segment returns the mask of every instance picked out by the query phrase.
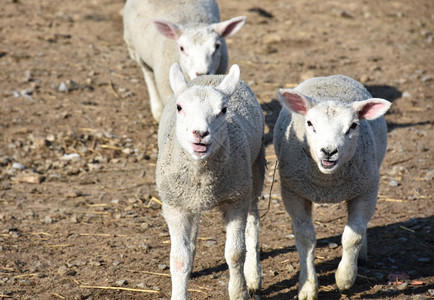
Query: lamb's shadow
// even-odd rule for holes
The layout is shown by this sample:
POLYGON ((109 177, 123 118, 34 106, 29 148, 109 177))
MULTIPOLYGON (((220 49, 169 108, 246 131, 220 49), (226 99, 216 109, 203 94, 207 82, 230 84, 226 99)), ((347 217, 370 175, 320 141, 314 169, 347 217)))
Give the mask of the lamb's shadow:
MULTIPOLYGON (((424 294, 434 287, 434 283, 426 282, 422 285, 410 286, 404 290, 398 290, 396 285, 388 285, 389 275, 398 273, 405 274, 412 279, 424 277, 432 277, 434 272, 430 265, 434 259, 434 234, 432 230, 432 224, 434 224, 434 216, 423 218, 409 219, 408 221, 370 228, 368 230, 369 261, 365 262, 360 262, 358 276, 354 285, 351 289, 349 295, 356 293, 362 293, 372 289, 371 287, 377 285, 382 287, 372 293, 363 295, 363 299, 374 299, 404 295, 424 294)), ((340 260, 340 256, 335 258, 316 263, 316 269, 318 276, 320 287, 335 287, 331 290, 320 289, 319 299, 337 300, 342 298, 335 285, 335 272, 340 260)), ((298 283, 298 272, 261 290, 260 295, 261 299, 271 299, 275 300, 286 299, 293 299, 298 291, 294 288, 298 283)), ((295 246, 261 251, 261 260, 265 266, 264 261, 270 258, 296 251, 295 246)), ((227 271, 227 265, 223 263, 213 267, 193 272, 192 277, 199 277, 227 271)), ((317 249, 327 248, 330 242, 340 245, 341 235, 336 235, 317 240, 317 249)))
MULTIPOLYGON (((422 285, 410 286, 404 290, 398 290, 396 285, 388 285, 389 275, 399 273, 408 275, 410 279, 434 276, 434 270, 430 267, 434 257, 434 235, 431 230, 434 223, 434 216, 423 218, 411 219, 405 222, 375 227, 368 229, 369 260, 365 262, 360 262, 358 276, 354 285, 351 289, 349 295, 356 293, 361 293, 376 285, 383 286, 373 293, 363 295, 363 299, 375 299, 400 295, 412 295, 425 293, 430 289, 434 288, 434 283, 426 282, 422 285)), ((318 299, 341 300, 341 295, 336 287, 334 275, 340 260, 339 256, 331 260, 327 260, 316 264, 316 269, 321 287, 334 286, 333 290, 320 290, 318 299)), ((288 293, 287 289, 298 284, 298 273, 268 287, 261 291, 261 299, 292 299, 296 296, 297 290, 292 288, 288 293)), ((329 242, 340 243, 341 235, 324 238, 317 241, 317 248, 327 247, 329 242)), ((281 249, 270 251, 267 256, 275 256, 281 253, 281 249)))
MULTIPOLYGON (((387 100, 393 103, 397 99, 402 98, 402 92, 394 87, 386 85, 371 85, 366 87, 373 97, 378 98, 382 98, 387 100)), ((423 122, 407 123, 403 123, 387 122, 388 132, 390 132, 398 128, 404 128, 422 125, 430 124, 430 121, 425 121, 423 122)), ((393 112, 393 104, 391 109, 393 112)))
POLYGON ((264 142, 266 146, 272 143, 273 139, 273 132, 275 124, 282 108, 281 104, 280 103, 277 99, 273 99, 269 102, 261 104, 261 106, 265 114, 265 122, 268 128, 268 130, 265 134, 264 142))

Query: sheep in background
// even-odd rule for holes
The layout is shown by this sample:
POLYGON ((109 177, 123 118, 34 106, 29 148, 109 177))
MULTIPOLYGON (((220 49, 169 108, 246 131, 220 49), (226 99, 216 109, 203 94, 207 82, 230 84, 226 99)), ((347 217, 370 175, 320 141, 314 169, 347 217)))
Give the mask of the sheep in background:
POLYGON ((179 1, 157 0, 128 0, 125 5, 123 14, 124 32, 124 39, 128 47, 131 58, 141 66, 149 94, 152 114, 155 120, 159 122, 163 107, 172 94, 168 78, 170 66, 175 62, 179 63, 184 73, 189 79, 193 79, 197 76, 207 74, 226 74, 228 62, 228 53, 224 38, 232 35, 242 28, 246 21, 246 17, 236 17, 220 23, 220 16, 218 4, 215 0, 195 0, 179 1))
POLYGON ((198 77, 188 84, 179 65, 175 63, 170 69, 170 83, 174 93, 164 108, 159 127, 158 140, 159 149, 156 173, 156 183, 163 205, 163 213, 169 228, 171 240, 170 266, 172 281, 172 299, 187 299, 187 281, 193 265, 201 212, 217 207, 222 211, 226 227, 225 258, 229 268, 229 299, 247 299, 249 294, 259 290, 261 282, 261 270, 258 239, 259 229, 259 220, 257 202, 263 186, 265 163, 263 139, 264 131, 264 114, 253 92, 240 78, 240 72, 237 65, 232 66, 228 75, 206 75, 198 77))
POLYGON ((383 115, 392 104, 386 100, 373 98, 362 84, 346 76, 336 75, 335 76, 311 78, 294 89, 280 89, 279 99, 283 107, 274 129, 274 144, 279 163, 279 170, 281 178, 281 192, 285 207, 290 215, 300 262, 299 288, 298 299, 316 299, 318 294, 318 283, 314 263, 314 251, 316 240, 312 219, 312 203, 335 203, 346 201, 348 209, 348 220, 342 236, 343 253, 335 277, 339 290, 346 291, 352 287, 356 278, 358 257, 367 259, 366 227, 375 210, 379 183, 379 169, 385 154, 387 143, 387 129, 383 115))

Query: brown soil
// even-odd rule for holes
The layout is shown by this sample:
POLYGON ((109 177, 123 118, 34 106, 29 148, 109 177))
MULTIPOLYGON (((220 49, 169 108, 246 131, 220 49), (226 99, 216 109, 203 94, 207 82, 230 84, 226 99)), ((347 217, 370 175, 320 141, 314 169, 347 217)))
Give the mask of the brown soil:
MULTIPOLYGON (((1 0, 0 20, 0 298, 21 299, 170 299, 170 278, 155 273, 169 274, 169 234, 162 216, 154 179, 158 125, 152 122, 146 88, 140 69, 129 57, 122 38, 121 0, 63 1, 1 0), (151 289, 159 294, 143 293, 151 289)), ((243 79, 251 86, 263 106, 267 122, 267 151, 268 167, 261 206, 261 258, 263 266, 263 288, 259 296, 263 299, 290 299, 296 296, 299 264, 289 219, 281 204, 278 175, 270 192, 275 162, 270 133, 280 108, 276 100, 277 88, 290 87, 312 76, 345 74, 364 83, 375 97, 382 97, 394 102, 386 116, 389 129, 389 146, 381 172, 381 181, 377 211, 369 225, 369 261, 359 267, 359 275, 349 295, 339 295, 334 282, 334 274, 341 254, 340 237, 346 218, 344 204, 315 206, 315 223, 318 239, 316 257, 321 299, 434 299, 433 178, 434 171, 433 140, 434 59, 433 54, 434 4, 432 0, 406 1, 332 1, 310 0, 274 1, 220 0, 222 19, 245 14, 249 23, 235 36, 227 39, 231 63, 240 64, 243 79)), ((194 270, 189 286, 192 299, 227 299, 228 274, 223 254, 225 235, 218 212, 212 211, 203 215, 194 270)))

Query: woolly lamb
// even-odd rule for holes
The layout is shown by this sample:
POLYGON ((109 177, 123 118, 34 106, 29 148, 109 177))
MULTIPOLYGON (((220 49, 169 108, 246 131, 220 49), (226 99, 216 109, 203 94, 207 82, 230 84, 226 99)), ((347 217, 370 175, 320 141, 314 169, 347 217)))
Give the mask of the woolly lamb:
POLYGON ((185 1, 153 0, 128 0, 125 5, 123 13, 124 33, 124 39, 128 47, 130 55, 142 68, 150 99, 151 109, 154 118, 158 123, 164 106, 172 94, 168 80, 170 67, 174 62, 178 62, 187 76, 191 79, 204 74, 225 74, 227 70, 228 56, 225 37, 235 34, 245 23, 246 17, 236 17, 220 23, 220 16, 218 4, 215 0, 189 0, 185 1))
POLYGON ((335 203, 346 201, 348 209, 348 220, 342 236, 343 253, 335 277, 339 290, 345 291, 351 288, 355 281, 357 273, 357 257, 367 259, 366 227, 374 213, 377 200, 379 180, 379 168, 384 157, 387 144, 387 129, 383 115, 392 104, 386 100, 373 98, 362 84, 346 76, 336 75, 334 76, 313 78, 304 82, 294 89, 280 89, 279 99, 283 106, 274 130, 274 144, 279 163, 283 203, 291 219, 300 261, 299 292, 299 299, 316 299, 318 294, 318 283, 314 265, 314 251, 316 240, 312 219, 312 203, 335 203))
POLYGON ((250 88, 240 78, 240 72, 237 64, 232 66, 228 75, 206 75, 198 77, 188 84, 179 65, 175 63, 170 70, 170 83, 174 93, 164 108, 159 128, 158 139, 159 150, 157 163, 156 178, 157 185, 163 204, 163 213, 169 228, 171 240, 170 266, 172 278, 172 299, 187 299, 187 281, 192 268, 201 212, 217 206, 223 213, 226 229, 225 259, 229 267, 229 299, 247 299, 249 294, 259 290, 261 282, 261 270, 258 245, 259 223, 257 201, 262 189, 265 165, 263 140, 264 118, 262 110, 250 88))

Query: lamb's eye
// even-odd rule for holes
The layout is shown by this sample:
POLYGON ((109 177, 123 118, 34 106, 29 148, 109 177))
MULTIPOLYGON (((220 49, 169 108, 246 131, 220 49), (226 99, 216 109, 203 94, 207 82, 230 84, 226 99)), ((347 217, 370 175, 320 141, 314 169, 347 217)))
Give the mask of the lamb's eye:
POLYGON ((219 49, 220 45, 220 43, 216 43, 215 47, 215 51, 217 51, 219 49))
POLYGON ((316 132, 314 127, 311 121, 308 120, 306 123, 308 127, 309 127, 314 131, 312 132, 316 132))
POLYGON ((177 105, 177 110, 179 113, 182 109, 183 108, 179 105, 177 105))
POLYGON ((347 131, 346 134, 348 134, 352 131, 350 130, 355 130, 357 128, 358 124, 354 122, 355 123, 352 123, 350 127, 347 131))
POLYGON ((180 46, 180 51, 183 52, 185 51, 183 46, 180 46))
POLYGON ((227 110, 227 107, 223 107, 221 111, 222 114, 226 114, 227 110))

